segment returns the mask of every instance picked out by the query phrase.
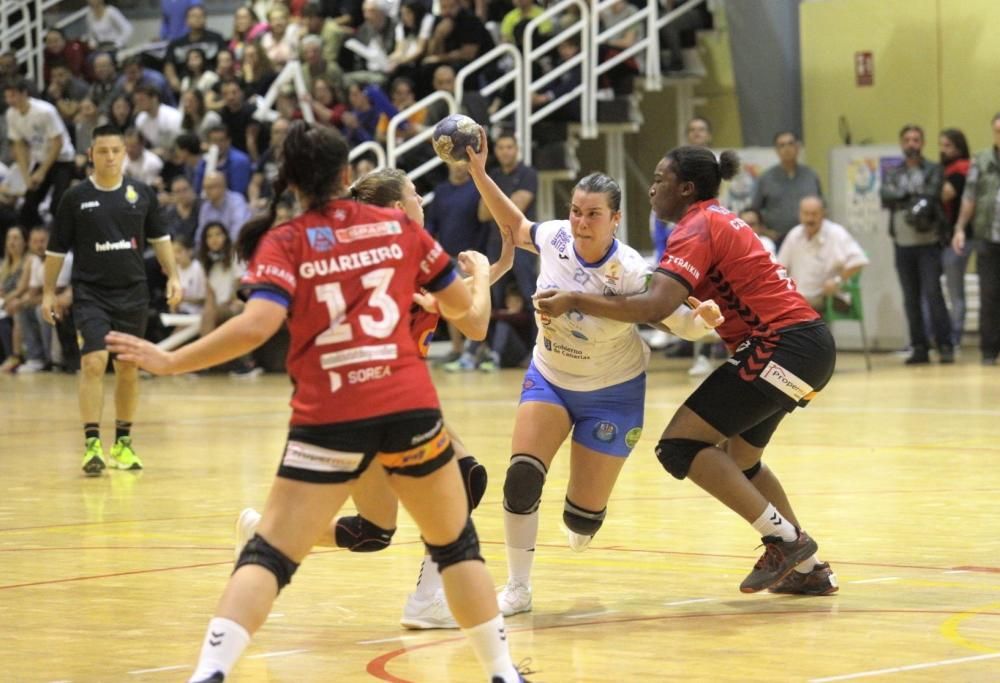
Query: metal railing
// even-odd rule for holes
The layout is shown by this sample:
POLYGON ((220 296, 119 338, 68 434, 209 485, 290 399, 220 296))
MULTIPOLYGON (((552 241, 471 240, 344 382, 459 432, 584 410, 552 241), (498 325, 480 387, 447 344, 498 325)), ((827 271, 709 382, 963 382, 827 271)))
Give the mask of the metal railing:
POLYGON ((489 120, 491 124, 500 123, 512 116, 514 123, 514 131, 518 141, 523 144, 523 130, 524 120, 520 113, 522 106, 522 83, 524 76, 522 54, 514 45, 504 43, 497 46, 462 68, 456 76, 455 95, 456 102, 460 108, 464 100, 466 80, 484 67, 493 63, 502 66, 504 58, 511 60, 513 67, 504 74, 478 91, 483 97, 488 99, 512 83, 514 84, 514 97, 495 112, 491 114, 489 120))
POLYGON ((387 167, 387 159, 386 152, 382 145, 374 141, 366 141, 352 147, 349 153, 349 162, 352 162, 369 152, 374 154, 376 158, 376 170, 387 167))
MULTIPOLYGON (((391 118, 388 125, 386 140, 386 152, 387 164, 391 167, 395 167, 400 156, 422 144, 430 141, 433 134, 433 124, 401 143, 396 141, 398 128, 408 120, 410 116, 425 109, 430 105, 438 101, 443 101, 448 105, 448 114, 455 114, 458 110, 455 96, 445 91, 435 91, 401 111, 391 118)), ((426 174, 443 163, 438 157, 434 156, 407 173, 411 179, 416 179, 426 174)))
POLYGON ((532 126, 573 99, 579 98, 581 103, 581 135, 591 138, 596 136, 596 105, 590 76, 591 64, 589 57, 591 46, 591 33, 588 29, 589 7, 583 0, 561 0, 531 20, 524 31, 522 92, 521 97, 522 135, 522 155, 525 165, 532 165, 532 126), (579 85, 536 110, 532 106, 532 95, 567 71, 577 67, 582 71, 579 85), (574 34, 580 34, 580 52, 572 58, 563 62, 547 73, 536 79, 532 73, 532 65, 574 34), (581 15, 576 20, 538 47, 534 47, 534 42, 541 25, 551 20, 557 22, 559 17, 571 6, 575 6, 581 15))

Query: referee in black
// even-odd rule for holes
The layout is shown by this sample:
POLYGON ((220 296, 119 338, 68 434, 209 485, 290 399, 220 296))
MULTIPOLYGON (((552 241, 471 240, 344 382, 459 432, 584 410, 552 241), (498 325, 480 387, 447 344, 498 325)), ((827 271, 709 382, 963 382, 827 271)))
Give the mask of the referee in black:
MULTIPOLYGON (((72 313, 81 344, 81 371, 79 389, 79 401, 85 436, 84 473, 97 477, 106 466, 98 431, 104 403, 103 377, 109 360, 103 337, 112 329, 143 337, 150 303, 143 254, 147 241, 167 275, 167 303, 173 308, 183 299, 168 232, 161 219, 156 193, 149 186, 124 176, 123 165, 125 152, 123 132, 110 124, 95 128, 89 152, 94 174, 65 192, 57 208, 53 234, 46 253, 42 311, 47 322, 54 323, 56 279, 67 251, 74 251, 72 282, 74 295, 72 313)), ((138 366, 114 359, 116 423, 115 443, 110 452, 111 465, 119 469, 138 470, 143 467, 132 447, 130 430, 138 399, 138 366)))

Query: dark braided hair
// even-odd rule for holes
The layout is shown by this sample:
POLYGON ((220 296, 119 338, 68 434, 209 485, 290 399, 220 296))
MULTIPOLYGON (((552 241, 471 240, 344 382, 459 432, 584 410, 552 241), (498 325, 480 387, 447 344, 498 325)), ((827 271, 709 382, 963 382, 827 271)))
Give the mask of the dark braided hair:
POLYGON ((302 121, 295 121, 290 126, 281 149, 279 173, 273 184, 273 193, 266 213, 253 218, 244 225, 240 232, 236 247, 237 255, 246 262, 250 261, 261 239, 272 226, 276 218, 277 205, 288 188, 293 186, 306 198, 305 210, 317 210, 325 206, 327 202, 343 193, 344 189, 341 184, 343 170, 348 162, 349 149, 341 135, 331 128, 320 126, 312 126, 302 121))
POLYGON ((739 171, 740 163, 738 155, 730 150, 722 152, 718 161, 712 151, 705 147, 697 146, 680 146, 667 153, 666 158, 672 165, 675 173, 680 181, 694 183, 697 202, 718 197, 720 181, 731 179, 739 171))

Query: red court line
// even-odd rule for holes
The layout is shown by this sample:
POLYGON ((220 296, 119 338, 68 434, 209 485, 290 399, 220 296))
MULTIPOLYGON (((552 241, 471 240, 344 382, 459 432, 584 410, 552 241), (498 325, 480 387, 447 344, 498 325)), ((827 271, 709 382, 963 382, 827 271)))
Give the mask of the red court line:
MULTIPOLYGON (((762 616, 774 616, 831 615, 830 610, 761 610, 749 612, 738 612, 670 614, 614 619, 595 620, 535 627, 515 628, 507 628, 507 633, 524 632, 532 632, 592 626, 603 626, 620 624, 687 619, 713 619, 721 617, 741 617, 758 618, 762 616)), ((376 678, 391 683, 419 683, 409 679, 401 678, 388 672, 386 666, 394 659, 404 654, 418 650, 463 641, 464 635, 397 649, 378 656, 369 661, 365 671, 376 678)), ((954 615, 956 610, 906 609, 838 609, 835 615, 894 614, 923 614, 954 615)), ((1000 616, 1000 612, 977 612, 977 616, 1000 616)))
POLYGON ((992 573, 996 573, 1000 574, 1000 567, 990 567, 968 566, 958 566, 953 568, 953 570, 960 570, 974 572, 992 573))
POLYGON ((34 552, 57 551, 82 551, 127 550, 207 550, 213 551, 231 550, 233 546, 195 546, 85 546, 71 547, 67 546, 63 547, 32 547, 0 548, 0 552, 34 552))
POLYGON ((220 513, 211 515, 187 516, 164 518, 138 519, 124 520, 114 520, 98 522, 77 522, 61 524, 54 524, 22 527, 0 528, 0 532, 34 530, 91 526, 143 523, 156 522, 169 522, 183 520, 212 519, 222 517, 231 517, 231 513, 220 513))

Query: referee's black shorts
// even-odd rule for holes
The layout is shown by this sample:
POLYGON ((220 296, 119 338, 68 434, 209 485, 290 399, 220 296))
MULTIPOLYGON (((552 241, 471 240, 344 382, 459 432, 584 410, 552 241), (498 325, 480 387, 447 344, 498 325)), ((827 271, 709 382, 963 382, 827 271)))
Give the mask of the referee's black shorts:
POLYGON ((94 300, 85 299, 73 301, 72 310, 74 322, 76 326, 80 348, 83 355, 105 349, 105 336, 111 331, 120 331, 140 337, 145 335, 148 317, 148 306, 137 307, 123 310, 94 300))
POLYGON ((827 325, 820 320, 786 328, 769 338, 751 338, 740 345, 729 359, 712 373, 684 403, 687 407, 728 438, 739 436, 752 445, 761 448, 766 446, 782 418, 797 407, 804 406, 830 381, 837 360, 835 342, 827 325))

